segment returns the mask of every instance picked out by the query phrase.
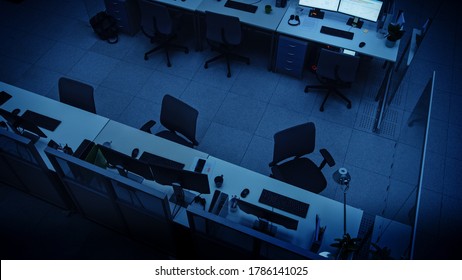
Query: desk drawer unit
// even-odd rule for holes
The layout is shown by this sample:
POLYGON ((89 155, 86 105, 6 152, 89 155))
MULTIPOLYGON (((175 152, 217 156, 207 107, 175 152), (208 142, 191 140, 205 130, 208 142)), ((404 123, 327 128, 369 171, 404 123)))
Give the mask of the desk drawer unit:
POLYGON ((139 30, 140 22, 140 17, 138 5, 136 0, 105 0, 106 12, 110 15, 114 17, 117 21, 119 27, 119 31, 127 34, 132 35, 136 34, 139 30))
POLYGON ((276 70, 278 73, 282 73, 294 76, 300 78, 302 77, 304 64, 308 42, 284 36, 279 36, 276 63, 276 70))

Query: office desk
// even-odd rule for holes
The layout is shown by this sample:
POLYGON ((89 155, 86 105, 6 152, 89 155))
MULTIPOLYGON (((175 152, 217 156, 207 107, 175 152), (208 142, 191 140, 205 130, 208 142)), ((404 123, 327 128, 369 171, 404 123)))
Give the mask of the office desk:
POLYGON ((291 6, 287 11, 277 29, 278 33, 291 36, 310 41, 352 50, 362 54, 371 56, 393 62, 397 60, 399 45, 398 43, 392 48, 385 47, 385 38, 376 31, 376 24, 365 20, 362 29, 355 28, 346 25, 349 16, 339 13, 325 11, 325 15, 324 19, 312 18, 308 16, 309 8, 304 7, 300 16, 300 25, 296 26, 289 25, 288 21, 291 15, 295 14, 295 7, 291 6), (353 32, 354 36, 352 40, 320 33, 320 30, 322 25, 342 30, 353 32), (362 48, 358 47, 360 42, 364 42, 367 44, 362 48))
MULTIPOLYGON (((268 68, 272 69, 273 58, 276 30, 289 5, 289 1, 285 8, 281 8, 275 7, 275 0, 262 0, 261 2, 253 4, 258 7, 255 13, 247 12, 231 8, 225 7, 226 0, 219 1, 213 0, 203 0, 196 10, 199 12, 204 13, 208 11, 221 14, 238 17, 242 23, 251 28, 256 29, 271 36, 270 54, 268 68), (265 5, 272 5, 272 12, 268 14, 265 13, 265 5)), ((248 0, 246 3, 250 3, 248 0)))
MULTIPOLYGON (((241 198, 246 201, 264 208, 271 210, 271 207, 258 202, 261 193, 264 188, 310 204, 306 218, 302 218, 275 208, 273 211, 299 221, 298 229, 295 231, 287 229, 277 224, 278 231, 276 237, 302 248, 309 249, 312 243, 316 222, 316 215, 320 216, 321 226, 326 226, 323 242, 319 252, 325 251, 335 253, 336 249, 330 246, 334 241, 335 238, 341 238, 343 235, 343 204, 317 194, 298 188, 277 180, 211 156, 206 160, 212 162, 213 167, 209 176, 212 194, 216 188, 213 182, 214 177, 220 175, 224 175, 224 183, 218 190, 228 194, 230 198, 234 195, 240 197, 240 193, 244 188, 248 188, 250 192, 246 198, 241 198)), ((347 232, 353 237, 357 237, 362 217, 363 211, 359 209, 347 206, 347 232)), ((227 218, 241 224, 251 226, 256 217, 247 214, 239 210, 237 212, 228 214, 227 218)), ((208 195, 206 209, 208 209, 211 197, 208 195)))
MULTIPOLYGON (((139 157, 144 151, 185 164, 184 169, 193 170, 195 163, 198 158, 206 159, 208 154, 176 143, 157 136, 123 124, 110 120, 94 140, 95 143, 100 144, 107 142, 111 142, 111 148, 130 156, 132 151, 135 147, 139 149, 139 157)), ((173 188, 169 186, 163 186, 153 181, 143 180, 142 184, 161 192, 171 196, 173 193, 173 188)), ((181 209, 175 218, 174 221, 187 226, 187 220, 185 210, 181 209)), ((175 206, 172 202, 171 209, 175 206)))
POLYGON ((18 115, 22 115, 27 109, 50 117, 61 121, 60 125, 53 131, 42 129, 48 138, 41 138, 34 144, 50 170, 53 170, 53 168, 44 152, 44 150, 51 138, 52 140, 64 146, 66 143, 74 152, 84 139, 93 140, 108 122, 108 118, 94 114, 60 102, 8 84, 0 82, 0 89, 14 96, 0 107, 10 112, 18 107, 21 111, 18 115))
POLYGON ((292 5, 287 11, 277 30, 278 34, 283 34, 314 42, 338 47, 355 51, 361 54, 378 58, 390 62, 384 76, 384 82, 381 84, 384 85, 384 93, 380 95, 381 89, 379 89, 376 99, 380 101, 378 106, 373 131, 379 130, 383 115, 385 102, 388 98, 388 93, 394 65, 397 60, 400 40, 391 48, 385 46, 385 37, 376 31, 376 24, 365 20, 362 28, 360 29, 346 25, 349 16, 340 13, 325 11, 324 19, 319 19, 308 17, 309 8, 303 7, 300 16, 300 25, 296 26, 289 25, 288 21, 291 15, 296 14, 296 9, 297 5, 292 5), (354 32, 354 36, 352 40, 320 33, 320 30, 322 25, 342 30, 354 32), (364 47, 359 47, 359 42, 366 42, 364 47))

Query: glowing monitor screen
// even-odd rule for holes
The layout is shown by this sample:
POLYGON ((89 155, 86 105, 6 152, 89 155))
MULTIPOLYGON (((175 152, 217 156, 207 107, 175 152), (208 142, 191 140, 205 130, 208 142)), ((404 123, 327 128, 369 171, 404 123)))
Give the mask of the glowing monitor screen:
POLYGON ((375 22, 377 21, 383 2, 375 0, 341 0, 338 10, 339 12, 363 19, 375 22))
POLYGON ((337 11, 337 9, 339 5, 340 0, 299 0, 299 5, 304 6, 306 6, 319 9, 333 11, 337 11))

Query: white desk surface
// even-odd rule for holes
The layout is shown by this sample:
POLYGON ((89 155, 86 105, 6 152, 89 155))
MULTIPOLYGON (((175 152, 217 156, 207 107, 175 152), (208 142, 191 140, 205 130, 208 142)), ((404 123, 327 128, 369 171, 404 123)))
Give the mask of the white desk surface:
MULTIPOLYGON (((279 8, 275 6, 275 0, 263 0, 259 3, 255 3, 258 7, 255 13, 247 12, 231 8, 225 7, 226 0, 216 1, 218 0, 203 0, 196 10, 203 12, 207 11, 238 17, 242 23, 264 29, 272 31, 276 31, 276 30, 288 7, 289 3, 283 8, 279 8), (272 5, 272 12, 268 14, 265 13, 265 5, 272 5)), ((250 4, 257 1, 242 1, 242 2, 250 4)), ((190 1, 192 0, 185 0, 190 1)))
POLYGON ((176 7, 181 8, 185 10, 191 11, 195 11, 202 1, 203 0, 183 0, 185 1, 179 0, 151 0, 151 1, 165 4, 176 7))
POLYGON ((127 125, 110 120, 107 125, 103 128, 94 141, 98 144, 102 144, 105 142, 111 142, 111 148, 131 156, 132 149, 139 148, 139 157, 145 151, 185 164, 185 169, 189 169, 193 164, 195 157, 198 157, 206 159, 208 154, 195 149, 193 149, 145 132, 127 125))
POLYGON ((336 12, 325 11, 324 19, 311 18, 308 15, 310 8, 304 6, 300 16, 300 25, 296 26, 289 25, 288 21, 291 15, 295 14, 295 5, 292 5, 287 11, 276 31, 281 34, 288 35, 302 39, 352 50, 357 52, 363 54, 394 62, 397 60, 399 45, 399 40, 393 48, 385 47, 385 39, 383 35, 376 32, 376 23, 365 20, 361 29, 345 25, 350 16, 336 12), (354 32, 354 36, 352 40, 320 33, 320 30, 322 25, 346 31, 354 32), (364 42, 367 44, 362 48, 358 47, 360 42, 364 42))
POLYGON ((407 225, 391 220, 384 218, 380 216, 376 216, 375 219, 373 232, 371 242, 375 243, 382 248, 387 247, 391 250, 390 253, 394 259, 399 260, 403 258, 407 258, 407 250, 409 249, 410 245, 412 230, 411 226, 407 225))
MULTIPOLYGON (((273 211, 294 219, 300 221, 296 232, 292 230, 285 229, 283 226, 277 225, 278 231, 276 237, 303 248, 309 249, 311 245, 315 228, 315 218, 317 213, 320 216, 321 226, 326 226, 326 230, 320 252, 326 251, 335 253, 335 249, 329 245, 333 243, 335 238, 341 238, 343 235, 343 203, 338 202, 314 193, 309 192, 247 169, 219 159, 209 156, 207 161, 213 164, 209 176, 211 191, 210 195, 201 195, 207 200, 206 207, 208 211, 212 196, 216 188, 213 181, 216 175, 224 175, 224 183, 218 190, 228 194, 230 199, 234 194, 240 198, 240 193, 244 188, 248 188, 250 192, 244 200, 251 203, 271 210, 271 207, 257 202, 264 187, 265 188, 310 204, 306 218, 299 217, 275 208, 273 211)), ((352 237, 356 237, 358 234, 363 212, 362 210, 347 205, 347 231, 352 237)), ((254 216, 246 214, 239 210, 234 213, 229 213, 227 218, 231 220, 238 221, 242 224, 250 225, 256 219, 254 216)))
POLYGON ((0 107, 8 111, 11 111, 17 108, 21 110, 19 115, 22 115, 27 109, 50 117, 62 121, 55 131, 51 131, 41 128, 48 138, 40 138, 35 145, 50 170, 55 170, 52 166, 44 152, 50 139, 64 146, 66 143, 74 152, 84 139, 93 140, 103 128, 108 123, 109 119, 77 108, 60 102, 2 82, 0 82, 0 89, 13 96, 5 103, 0 107))

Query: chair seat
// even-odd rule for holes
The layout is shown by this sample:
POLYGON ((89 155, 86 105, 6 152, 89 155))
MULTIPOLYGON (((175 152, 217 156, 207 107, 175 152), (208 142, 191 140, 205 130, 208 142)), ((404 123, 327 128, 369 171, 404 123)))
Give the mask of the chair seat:
POLYGON ((173 132, 168 130, 157 132, 156 135, 163 138, 174 142, 188 147, 193 147, 193 144, 177 134, 173 132))
POLYGON ((327 186, 327 182, 322 172, 317 165, 307 158, 302 157, 291 160, 276 166, 272 167, 272 172, 274 178, 309 191, 315 193, 319 193, 323 191, 327 186))

